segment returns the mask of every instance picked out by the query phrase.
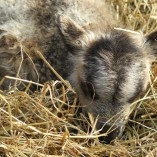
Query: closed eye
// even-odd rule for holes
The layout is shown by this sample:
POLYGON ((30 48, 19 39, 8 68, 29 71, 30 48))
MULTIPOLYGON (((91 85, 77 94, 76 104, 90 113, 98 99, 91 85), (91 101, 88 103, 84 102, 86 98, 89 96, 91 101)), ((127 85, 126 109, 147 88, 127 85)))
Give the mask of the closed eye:
POLYGON ((94 87, 92 83, 83 81, 80 81, 80 85, 81 89, 82 90, 84 95, 88 97, 90 97, 94 100, 97 100, 99 97, 96 92, 94 87))

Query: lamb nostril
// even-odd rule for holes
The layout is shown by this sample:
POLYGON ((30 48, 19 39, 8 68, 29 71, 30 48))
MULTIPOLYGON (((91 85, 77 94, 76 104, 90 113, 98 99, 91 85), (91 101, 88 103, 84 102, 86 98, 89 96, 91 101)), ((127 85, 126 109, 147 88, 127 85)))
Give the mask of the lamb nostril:
POLYGON ((99 139, 101 143, 105 143, 108 144, 115 139, 118 138, 119 132, 119 130, 117 129, 113 131, 108 134, 107 136, 101 137, 99 139))
MULTIPOLYGON (((115 139, 121 137, 123 131, 122 127, 113 126, 107 125, 103 126, 105 127, 101 126, 101 129, 100 134, 107 133, 108 133, 107 136, 103 136, 99 137, 99 141, 102 143, 104 143, 108 144, 115 139)), ((100 125, 99 128, 100 130, 100 125)))

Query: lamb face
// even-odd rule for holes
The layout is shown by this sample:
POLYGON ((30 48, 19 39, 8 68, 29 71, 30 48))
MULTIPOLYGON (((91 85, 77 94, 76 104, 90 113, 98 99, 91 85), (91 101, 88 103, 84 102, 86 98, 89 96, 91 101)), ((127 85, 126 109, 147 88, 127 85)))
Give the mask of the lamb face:
POLYGON ((68 45, 72 49, 73 55, 73 59, 75 68, 72 74, 69 78, 77 93, 85 111, 89 112, 93 114, 95 118, 98 117, 97 129, 99 129, 103 132, 107 131, 112 125, 113 132, 104 140, 109 141, 121 135, 125 127, 125 125, 131 112, 131 103, 142 94, 145 90, 147 86, 149 79, 149 74, 151 59, 147 56, 146 51, 148 51, 148 44, 143 41, 145 40, 135 35, 137 40, 131 35, 119 30, 113 29, 98 35, 92 36, 89 31, 89 34, 86 32, 74 22, 70 19, 64 16, 60 18, 60 28, 68 45))
MULTIPOLYGON (((90 45, 82 59, 83 59, 83 64, 80 68, 81 72, 77 74, 78 84, 79 84, 78 89, 79 97, 86 110, 94 115, 94 117, 98 117, 98 128, 104 130, 113 125, 119 130, 118 132, 119 136, 122 132, 129 116, 131 112, 130 104, 145 90, 149 79, 149 68, 150 66, 148 62, 144 57, 143 50, 136 46, 136 45, 129 36, 120 32, 113 31, 109 36, 111 37, 102 38, 94 42, 90 45)), ((116 130, 115 135, 117 136, 116 130)))

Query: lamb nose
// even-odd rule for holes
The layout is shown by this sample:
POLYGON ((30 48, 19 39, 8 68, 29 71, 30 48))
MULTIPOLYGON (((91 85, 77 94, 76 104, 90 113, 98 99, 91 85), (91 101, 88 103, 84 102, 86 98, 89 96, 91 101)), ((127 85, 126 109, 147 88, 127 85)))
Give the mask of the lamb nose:
POLYGON ((121 131, 121 127, 111 126, 108 125, 107 127, 106 124, 100 132, 100 134, 108 133, 107 134, 107 136, 103 136, 99 137, 99 141, 102 143, 106 143, 107 144, 111 143, 111 141, 113 141, 115 139, 120 137, 122 133, 121 131))

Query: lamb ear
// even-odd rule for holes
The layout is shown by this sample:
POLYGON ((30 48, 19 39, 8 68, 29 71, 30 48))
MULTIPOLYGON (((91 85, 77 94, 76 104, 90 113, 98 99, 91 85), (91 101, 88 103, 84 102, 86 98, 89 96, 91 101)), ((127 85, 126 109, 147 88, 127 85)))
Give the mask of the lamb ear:
POLYGON ((157 31, 155 31, 150 34, 146 36, 146 42, 149 43, 150 46, 153 52, 152 51, 152 55, 156 56, 154 57, 157 58, 157 31))
POLYGON ((85 37, 86 33, 84 29, 82 28, 74 21, 69 17, 65 15, 60 15, 58 18, 58 22, 60 30, 65 40, 68 45, 69 46, 74 49, 82 49, 84 47, 85 43, 85 37))

